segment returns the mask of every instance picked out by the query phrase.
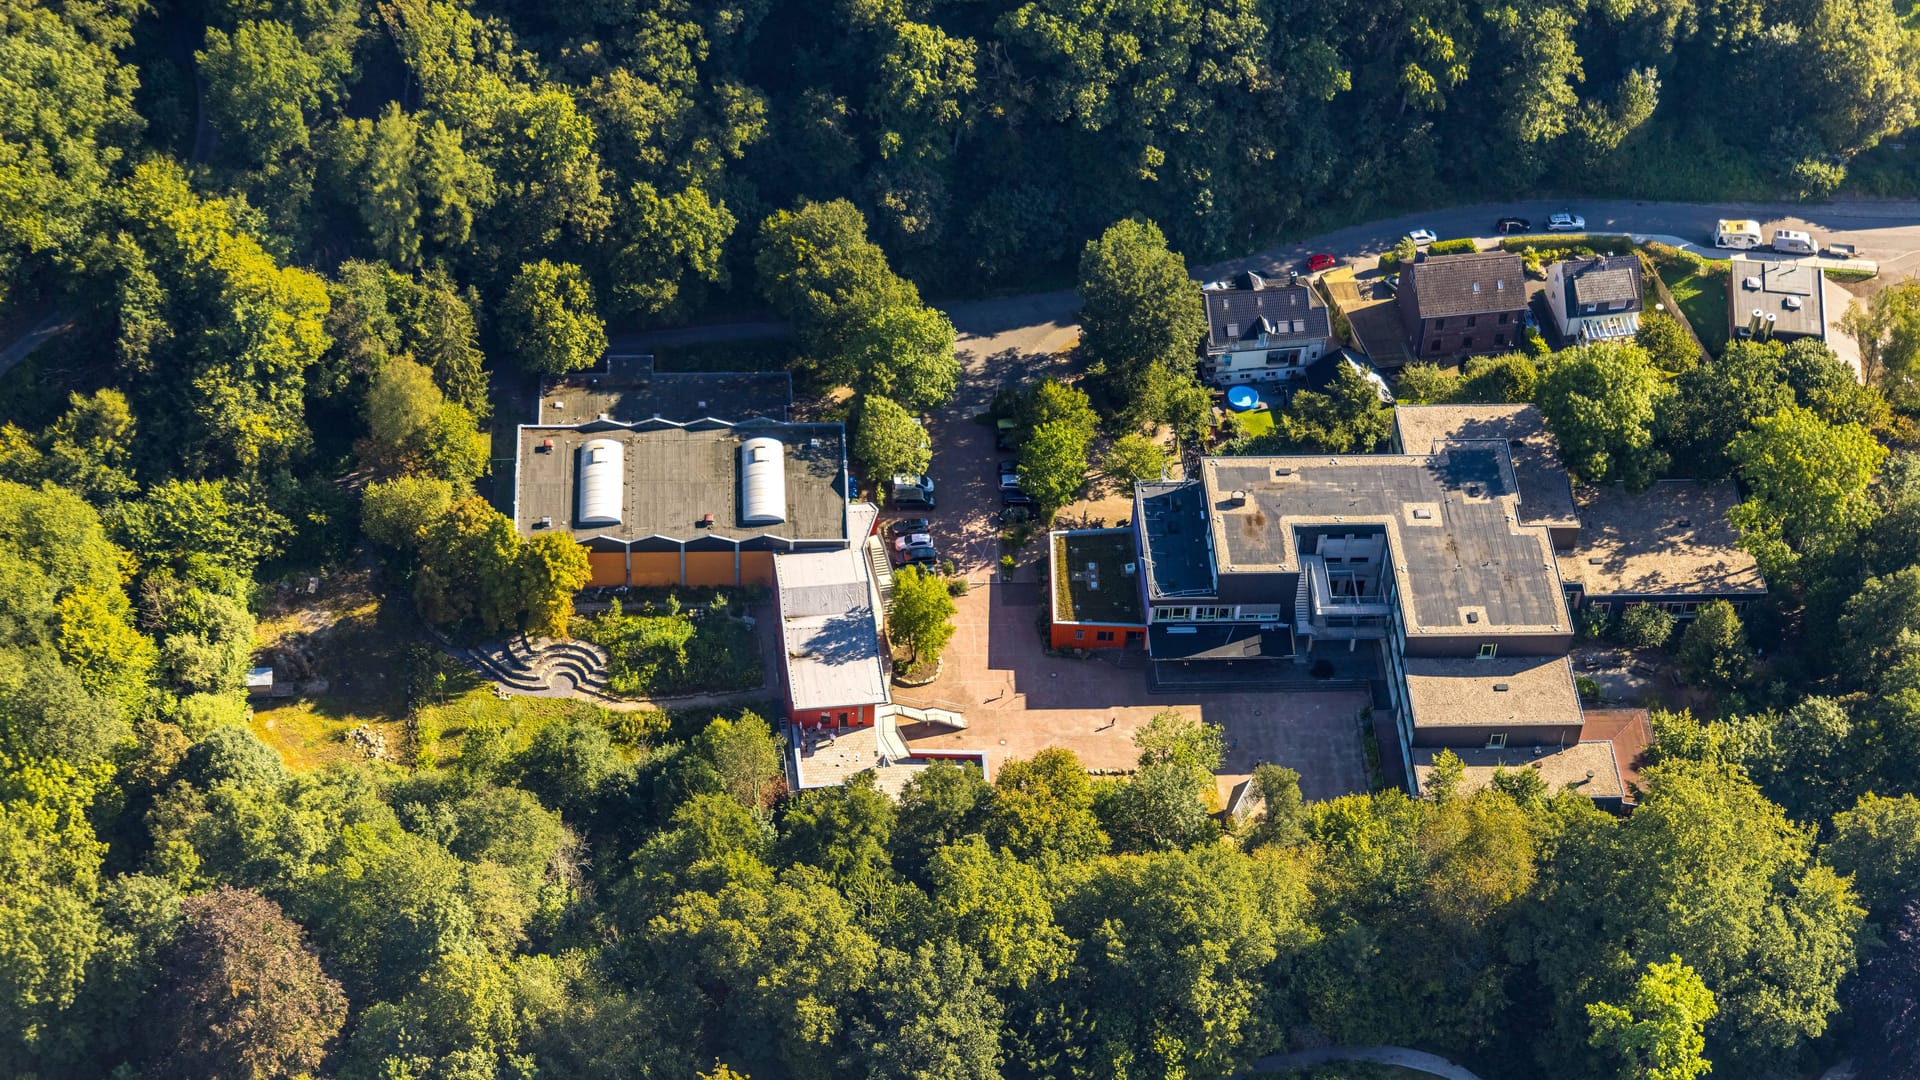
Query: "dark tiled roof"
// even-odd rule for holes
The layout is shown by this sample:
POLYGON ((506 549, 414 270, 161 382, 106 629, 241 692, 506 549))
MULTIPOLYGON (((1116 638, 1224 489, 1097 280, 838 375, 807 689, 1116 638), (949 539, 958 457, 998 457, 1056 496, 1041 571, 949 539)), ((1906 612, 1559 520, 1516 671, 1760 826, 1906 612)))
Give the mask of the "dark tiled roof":
POLYGON ((1628 307, 1621 310, 1636 311, 1641 308, 1640 267, 1637 255, 1601 256, 1569 261, 1563 271, 1567 286, 1567 307, 1570 315, 1578 315, 1582 306, 1626 302, 1628 307))
POLYGON ((1405 268, 1413 283, 1418 316, 1422 319, 1517 310, 1524 308, 1527 302, 1522 259, 1507 251, 1428 257, 1405 268))
POLYGON ((1210 352, 1227 351, 1238 342, 1256 340, 1264 330, 1272 341, 1303 338, 1324 338, 1330 335, 1329 315, 1324 303, 1307 284, 1281 281, 1267 282, 1255 275, 1241 275, 1233 280, 1234 288, 1205 290, 1204 295, 1209 324, 1208 347, 1210 352))

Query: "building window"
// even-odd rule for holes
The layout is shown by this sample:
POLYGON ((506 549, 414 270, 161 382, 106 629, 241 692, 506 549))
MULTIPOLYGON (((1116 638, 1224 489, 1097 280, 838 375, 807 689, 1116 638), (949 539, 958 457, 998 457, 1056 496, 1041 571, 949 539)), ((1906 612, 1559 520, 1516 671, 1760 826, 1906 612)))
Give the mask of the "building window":
POLYGON ((1084 640, 1084 630, 1076 630, 1074 633, 1074 640, 1084 640))
POLYGON ((1504 325, 1508 324, 1510 317, 1509 313, 1501 313, 1498 317, 1498 322, 1500 325, 1504 325))
POLYGON ((1466 326, 1470 328, 1477 326, 1477 316, 1471 315, 1466 317, 1466 326))
POLYGON ((1507 733, 1502 732, 1490 734, 1488 738, 1487 749, 1504 749, 1507 744, 1507 733))
POLYGON ((1493 343, 1497 348, 1505 345, 1505 334, 1496 333, 1494 336, 1493 343))
POLYGON ((1445 318, 1436 318, 1433 322, 1433 329, 1441 329, 1445 327, 1446 322, 1445 318))
POLYGON ((1474 348, 1474 338, 1471 336, 1467 336, 1462 339, 1461 346, 1462 350, 1474 348))
POLYGON ((1102 642, 1112 642, 1114 639, 1114 633, 1110 631, 1098 631, 1096 634, 1096 640, 1102 642))
POLYGON ((1611 602, 1607 601, 1599 601, 1592 604, 1593 609, 1602 617, 1607 617, 1611 615, 1613 606, 1611 602))
POLYGON ((1442 348, 1442 342, 1436 339, 1430 343, 1430 352, 1439 352, 1442 348))
POLYGON ((1478 655, 1478 659, 1492 659, 1497 657, 1497 643, 1485 643, 1480 645, 1478 655))
POLYGON ((831 713, 823 710, 819 715, 819 723, 824 726, 831 721, 831 713))

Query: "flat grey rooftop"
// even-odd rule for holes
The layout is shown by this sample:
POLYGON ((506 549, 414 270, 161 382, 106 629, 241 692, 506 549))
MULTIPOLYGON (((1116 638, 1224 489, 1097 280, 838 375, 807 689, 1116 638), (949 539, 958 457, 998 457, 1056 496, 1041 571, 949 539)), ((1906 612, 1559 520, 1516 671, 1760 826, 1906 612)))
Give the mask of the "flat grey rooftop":
POLYGON ((1535 726, 1580 728, 1583 714, 1570 664, 1565 657, 1434 658, 1409 656, 1404 659, 1409 706, 1416 729, 1455 727, 1497 727, 1517 730, 1535 726))
POLYGON ((1657 483, 1644 492, 1633 493, 1616 484, 1581 488, 1583 527, 1578 545, 1559 559, 1563 580, 1581 585, 1589 596, 1734 595, 1765 595, 1766 584, 1752 555, 1740 547, 1738 531, 1727 516, 1740 499, 1732 482, 1706 483, 1690 480, 1670 480, 1657 483))
POLYGON ((625 542, 656 536, 684 542, 711 536, 734 541, 764 536, 796 540, 846 539, 848 514, 843 450, 844 430, 839 424, 793 424, 754 420, 738 426, 712 421, 684 425, 649 421, 630 425, 605 422, 566 426, 523 425, 519 432, 515 523, 523 534, 532 534, 541 518, 551 518, 550 529, 567 529, 580 540, 602 537, 625 542), (575 528, 581 445, 604 437, 622 443, 625 474, 620 525, 575 528), (783 442, 787 519, 771 525, 746 525, 741 520, 739 449, 746 438, 773 437, 783 442), (714 516, 712 526, 702 525, 706 514, 714 516))
POLYGON ((1438 454, 1208 458, 1201 465, 1204 498, 1211 510, 1212 545, 1222 574, 1296 572, 1301 568, 1294 529, 1344 525, 1356 532, 1385 531, 1407 634, 1563 633, 1569 624, 1548 531, 1519 521, 1517 488, 1505 441, 1454 442, 1438 454))
POLYGON ((1580 523, 1568 475, 1560 459, 1557 443, 1538 409, 1530 404, 1470 404, 1462 405, 1404 405, 1394 408, 1396 442, 1406 454, 1433 454, 1452 441, 1498 439, 1506 440, 1520 495, 1520 521, 1559 527, 1576 527, 1580 523))
POLYGON ((1136 485, 1136 510, 1143 523, 1144 568, 1150 598, 1200 597, 1213 595, 1216 586, 1213 563, 1208 544, 1208 516, 1206 498, 1198 484, 1183 482, 1149 482, 1136 485))
POLYGON ((536 421, 545 424, 585 423, 602 417, 629 422, 660 418, 684 422, 707 418, 739 421, 754 418, 786 420, 792 397, 791 375, 786 372, 657 372, 652 355, 606 357, 599 368, 546 379, 536 409, 536 421))
POLYGON ((1754 309, 1775 316, 1774 334, 1826 337, 1823 273, 1819 266, 1810 262, 1761 260, 1735 256, 1730 261, 1729 292, 1729 317, 1734 328, 1745 328, 1754 309), (1748 288, 1749 282, 1757 282, 1759 288, 1748 288))

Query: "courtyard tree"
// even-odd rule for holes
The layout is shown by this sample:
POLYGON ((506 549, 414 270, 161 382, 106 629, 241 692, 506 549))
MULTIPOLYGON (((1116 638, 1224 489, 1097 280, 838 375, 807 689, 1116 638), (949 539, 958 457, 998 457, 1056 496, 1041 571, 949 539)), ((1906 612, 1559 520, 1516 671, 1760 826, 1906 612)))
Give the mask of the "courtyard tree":
POLYGON ((1682 631, 1676 653, 1676 658, 1687 678, 1695 684, 1723 690, 1732 688, 1745 678, 1751 655, 1744 627, 1730 603, 1724 600, 1716 600, 1700 606, 1693 620, 1682 631))
POLYGON ((1128 219, 1112 225, 1100 238, 1088 242, 1079 262, 1079 282, 1083 303, 1081 348, 1093 365, 1105 395, 1119 413, 1132 417, 1159 418, 1163 403, 1150 400, 1156 369, 1174 371, 1189 363, 1206 327, 1200 294, 1189 277, 1184 257, 1170 250, 1161 229, 1151 221, 1128 219))
POLYGON ((1618 631, 1620 639, 1625 643, 1636 648, 1663 648, 1672 637, 1677 621, 1672 614, 1661 608, 1648 603, 1637 603, 1627 607, 1621 616, 1618 631))
POLYGON ((944 579, 917 566, 907 565, 896 572, 893 602, 888 618, 889 636, 909 649, 911 664, 930 667, 936 664, 954 632, 952 620, 957 610, 944 579))
POLYGON ((1556 355, 1547 366, 1533 397, 1553 432, 1570 469, 1584 479, 1595 482, 1621 481, 1637 489, 1649 485, 1665 468, 1665 456, 1653 443, 1653 425, 1660 402, 1670 391, 1643 349, 1632 343, 1605 342, 1573 347, 1556 355))
POLYGON ((501 327, 506 346, 516 350, 530 370, 543 373, 564 373, 593 367, 607 350, 605 326, 597 312, 591 284, 577 265, 541 260, 522 265, 508 290, 501 315, 501 327))
POLYGON ((1087 440, 1078 426, 1067 420, 1054 420, 1032 430, 1021 446, 1019 462, 1020 487, 1038 502, 1043 521, 1075 499, 1085 485, 1089 469, 1087 440))
POLYGON ((1130 432, 1116 439, 1101 459, 1100 470, 1104 475, 1121 485, 1124 490, 1139 482, 1160 479, 1170 459, 1167 451, 1152 439, 1136 432, 1130 432))
POLYGON ((864 466, 876 485, 883 488, 886 478, 899 474, 921 474, 931 462, 931 448, 927 433, 923 425, 898 403, 884 396, 864 395, 861 400, 850 448, 852 457, 864 466))

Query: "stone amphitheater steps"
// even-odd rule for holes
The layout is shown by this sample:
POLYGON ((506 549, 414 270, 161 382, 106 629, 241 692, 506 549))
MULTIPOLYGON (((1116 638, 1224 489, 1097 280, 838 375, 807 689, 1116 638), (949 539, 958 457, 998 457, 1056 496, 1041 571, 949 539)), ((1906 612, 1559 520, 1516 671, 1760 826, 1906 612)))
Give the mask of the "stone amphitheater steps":
POLYGON ((516 635, 500 645, 465 650, 466 658, 484 674, 510 690, 531 694, 582 692, 591 695, 604 695, 607 684, 607 657, 604 650, 589 643, 528 638, 524 635, 516 635))

